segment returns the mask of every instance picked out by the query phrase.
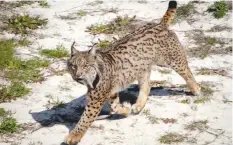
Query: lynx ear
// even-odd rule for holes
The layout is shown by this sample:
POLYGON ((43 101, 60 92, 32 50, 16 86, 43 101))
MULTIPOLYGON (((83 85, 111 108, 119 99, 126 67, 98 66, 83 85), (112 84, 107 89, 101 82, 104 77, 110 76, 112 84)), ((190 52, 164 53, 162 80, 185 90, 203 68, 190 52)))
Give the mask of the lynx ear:
POLYGON ((98 43, 94 43, 91 47, 93 47, 89 50, 89 54, 93 55, 97 54, 96 53, 97 48, 95 47, 97 44, 98 43))
POLYGON ((78 50, 76 50, 74 46, 75 45, 75 41, 74 41, 71 47, 71 57, 75 55, 77 52, 78 54, 78 50))
POLYGON ((94 55, 96 54, 96 48, 94 47, 89 50, 89 54, 94 55))

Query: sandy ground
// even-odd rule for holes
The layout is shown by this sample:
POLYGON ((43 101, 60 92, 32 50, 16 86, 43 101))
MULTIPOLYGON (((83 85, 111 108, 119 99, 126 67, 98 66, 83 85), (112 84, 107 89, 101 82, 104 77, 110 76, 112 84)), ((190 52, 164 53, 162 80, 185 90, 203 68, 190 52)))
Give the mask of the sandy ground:
MULTIPOLYGON (((160 145, 159 138, 163 135, 170 132, 180 133, 185 136, 185 140, 180 143, 174 143, 181 145, 204 145, 208 144, 213 145, 232 145, 232 78, 218 75, 197 75, 196 70, 203 67, 212 68, 223 68, 231 77, 232 73, 232 56, 229 54, 215 54, 202 59, 189 57, 190 66, 198 82, 207 82, 214 85, 214 93, 208 102, 193 105, 180 103, 181 100, 189 96, 181 89, 171 91, 165 87, 153 87, 148 101, 143 112, 138 115, 132 115, 126 118, 120 119, 116 117, 95 121, 79 144, 86 145, 160 145), (209 129, 200 131, 190 131, 185 129, 185 125, 197 120, 208 120, 209 129), (155 124, 151 118, 172 118, 178 121, 174 123, 167 123, 160 120, 155 124)), ((100 38, 102 39, 110 36, 102 35, 98 35, 94 36, 85 31, 88 26, 98 23, 104 23, 108 22, 120 14, 122 16, 127 15, 131 16, 136 15, 139 20, 148 21, 160 19, 166 10, 168 1, 146 1, 146 3, 141 3, 137 1, 105 1, 102 4, 90 5, 89 0, 85 1, 73 1, 49 0, 50 8, 42 8, 36 3, 29 6, 23 6, 14 10, 21 14, 27 13, 34 16, 40 15, 43 18, 48 18, 48 24, 43 28, 34 31, 32 36, 28 37, 33 43, 29 47, 17 48, 17 55, 23 58, 30 58, 38 55, 41 49, 51 49, 62 43, 68 50, 75 39, 77 43, 78 50, 87 50, 91 42, 95 42, 100 38), (89 13, 85 16, 80 18, 75 14, 80 10, 85 10, 89 13), (117 13, 105 12, 111 8, 117 9, 117 13), (62 19, 62 16, 71 18, 62 19)), ((13 116, 24 128, 21 133, 4 136, 0 136, 0 145, 60 145, 64 138, 76 123, 85 104, 85 99, 86 87, 73 81, 69 74, 65 73, 66 74, 47 76, 44 82, 27 84, 32 90, 30 94, 20 99, 7 103, 1 103, 0 107, 14 112, 13 116), (65 107, 58 109, 47 109, 48 102, 51 98, 58 99, 65 102, 65 107)), ((215 19, 211 14, 204 12, 212 2, 196 4, 197 10, 200 14, 196 14, 192 16, 193 22, 189 23, 185 20, 179 23, 171 25, 170 28, 175 31, 185 48, 189 49, 197 44, 189 37, 185 34, 197 30, 203 31, 204 35, 220 38, 232 39, 232 15, 230 11, 225 18, 219 19, 215 19), (227 26, 231 29, 215 32, 210 32, 206 31, 217 25, 227 26)), ((172 70, 170 74, 162 74, 155 68, 151 74, 151 80, 166 80, 170 82, 168 86, 175 85, 185 84, 184 80, 172 70)), ((65 61, 59 60, 53 60, 53 64, 49 67, 58 70, 65 68, 65 61)), ((1 38, 13 38, 18 36, 5 32, 1 34, 1 38)), ((43 71, 44 76, 50 73, 48 68, 43 71)), ((132 94, 137 93, 137 90, 131 86, 132 94)), ((108 108, 106 105, 102 113, 108 113, 108 108)), ((181 1, 178 6, 188 3, 186 1, 181 1)), ((230 42, 228 45, 233 46, 230 42)))

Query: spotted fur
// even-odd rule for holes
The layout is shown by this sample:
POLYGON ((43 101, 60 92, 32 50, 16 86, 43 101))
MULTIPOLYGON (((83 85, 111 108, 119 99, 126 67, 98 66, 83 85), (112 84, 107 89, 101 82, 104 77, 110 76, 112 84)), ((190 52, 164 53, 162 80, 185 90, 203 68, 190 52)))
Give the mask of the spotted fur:
POLYGON ((71 144, 79 142, 87 130, 98 115, 105 101, 107 101, 110 105, 113 113, 127 115, 130 113, 137 114, 144 108, 150 91, 150 74, 152 65, 168 65, 184 78, 190 90, 195 94, 199 94, 200 90, 200 87, 194 78, 189 68, 185 51, 174 32, 168 29, 168 25, 173 17, 168 17, 174 9, 174 2, 170 2, 168 10, 162 20, 160 24, 148 23, 128 35, 117 41, 107 48, 101 49, 92 48, 90 51, 78 52, 72 44, 71 51, 71 58, 67 61, 68 68, 74 80, 75 80, 88 86, 87 100, 87 104, 84 112, 79 122, 76 126, 70 133, 65 142, 71 144), (119 103, 118 91, 122 88, 126 88, 131 83, 136 80, 138 80, 140 89, 138 98, 136 102, 132 107, 128 104, 123 105, 119 103))

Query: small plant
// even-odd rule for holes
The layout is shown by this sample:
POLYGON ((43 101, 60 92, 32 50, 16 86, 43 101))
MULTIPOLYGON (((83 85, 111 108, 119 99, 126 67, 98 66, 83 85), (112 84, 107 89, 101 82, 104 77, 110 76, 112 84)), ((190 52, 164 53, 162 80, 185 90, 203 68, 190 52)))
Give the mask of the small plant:
POLYGON ((198 130, 202 131, 208 129, 209 128, 207 124, 209 122, 206 120, 200 120, 198 121, 194 121, 187 125, 185 125, 185 129, 192 131, 198 130))
POLYGON ((171 70, 165 69, 161 70, 158 71, 162 74, 170 74, 171 72, 171 70))
POLYGON ((39 1, 38 1, 40 6, 44 8, 50 8, 50 6, 46 0, 41 0, 39 1))
POLYGON ((30 91, 30 89, 26 88, 25 87, 23 84, 24 83, 17 82, 13 82, 9 87, 3 86, 0 90, 0 103, 3 102, 18 98, 19 97, 21 97, 29 93, 30 91))
POLYGON ((189 104, 190 103, 188 99, 184 99, 183 101, 182 99, 180 103, 185 104, 189 104))
POLYGON ((46 97, 51 98, 48 100, 48 104, 46 106, 47 109, 52 109, 63 108, 65 106, 65 102, 64 101, 60 101, 58 97, 56 100, 53 98, 54 97, 50 95, 46 97))
POLYGON ((27 83, 32 82, 39 82, 44 80, 44 79, 40 73, 40 71, 38 70, 32 70, 26 69, 28 70, 18 70, 8 71, 4 76, 8 79, 14 81, 22 81, 27 83))
POLYGON ((18 34, 23 34, 21 35, 28 34, 30 30, 34 30, 40 27, 41 26, 46 25, 48 21, 46 20, 48 19, 41 19, 38 17, 31 17, 28 15, 25 15, 21 16, 13 16, 9 19, 8 20, 8 29, 10 29, 13 33, 18 34))
POLYGON ((107 24, 104 25, 104 24, 91 25, 91 26, 87 28, 89 30, 86 30, 92 34, 99 34, 103 33, 108 34, 112 34, 117 31, 121 31, 128 27, 129 26, 131 22, 135 21, 135 17, 129 18, 128 16, 124 16, 124 17, 119 16, 111 22, 107 24))
POLYGON ((19 127, 19 126, 14 118, 10 117, 11 116, 11 112, 10 111, 6 111, 4 108, 0 108, 0 134, 12 133, 17 131, 19 127))
POLYGON ((77 15, 80 17, 86 16, 87 12, 82 10, 81 10, 77 12, 77 15))
POLYGON ((99 43, 95 46, 98 48, 105 48, 109 46, 110 44, 111 46, 111 42, 107 40, 99 40, 99 43))
POLYGON ((59 45, 54 49, 47 49, 41 50, 40 54, 43 55, 47 56, 48 57, 55 58, 59 58, 68 57, 69 55, 69 53, 64 46, 60 45, 59 45))
POLYGON ((227 4, 223 1, 217 1, 219 2, 214 2, 214 4, 210 6, 207 10, 208 12, 212 12, 214 17, 218 19, 223 18, 226 14, 228 12, 228 8, 227 4))
POLYGON ((204 103, 210 100, 208 97, 202 97, 204 98, 199 98, 194 101, 195 104, 199 104, 204 103))
POLYGON ((204 85, 206 86, 202 85, 201 87, 201 91, 204 96, 209 96, 213 95, 214 91, 213 89, 210 89, 212 88, 208 85, 204 85))
POLYGON ((171 144, 180 143, 184 141, 185 137, 183 135, 176 133, 168 133, 165 135, 161 136, 159 140, 161 144, 162 143, 167 144, 171 144))
POLYGON ((8 113, 4 108, 0 108, 0 120, 8 115, 9 111, 8 113))
POLYGON ((92 25, 86 29, 88 29, 88 32, 92 33, 93 34, 109 33, 110 29, 108 25, 100 24, 96 24, 98 25, 92 25))
POLYGON ((17 125, 16 119, 12 118, 13 117, 9 117, 4 119, 0 122, 0 134, 12 133, 16 132, 19 128, 19 125, 17 125))
POLYGON ((19 59, 16 59, 11 62, 7 67, 8 69, 5 74, 4 76, 8 79, 12 81, 17 81, 30 82, 28 81, 37 82, 43 80, 43 78, 40 73, 39 68, 43 68, 48 67, 48 66, 50 62, 46 60, 41 60, 37 58, 35 59, 34 59, 23 61, 19 59))

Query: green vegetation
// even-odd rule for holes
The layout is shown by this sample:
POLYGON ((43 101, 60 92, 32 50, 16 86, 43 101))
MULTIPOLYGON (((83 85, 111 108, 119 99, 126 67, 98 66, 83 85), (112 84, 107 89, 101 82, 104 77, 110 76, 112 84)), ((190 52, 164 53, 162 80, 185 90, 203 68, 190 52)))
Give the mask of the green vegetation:
POLYGON ((4 78, 5 78, 11 82, 11 86, 1 86, 0 93, 0 102, 11 101, 9 100, 15 99, 19 97, 21 97, 29 93, 31 91, 25 87, 23 83, 24 82, 34 82, 43 80, 43 78, 39 70, 41 68, 48 67, 49 63, 50 62, 46 60, 42 60, 38 58, 27 60, 22 60, 17 57, 14 56, 14 48, 17 44, 18 43, 13 40, 0 40, 0 69, 3 73, 4 78))
POLYGON ((103 24, 91 25, 91 26, 87 28, 89 33, 94 34, 99 34, 103 33, 108 34, 112 34, 117 31, 121 31, 130 25, 131 22, 135 21, 135 17, 129 18, 131 17, 125 16, 123 17, 119 16, 111 22, 107 24, 103 24))
POLYGON ((203 98, 199 98, 194 101, 195 104, 201 104, 206 102, 210 100, 208 97, 201 97, 203 98))
POLYGON ((86 16, 87 12, 82 10, 81 10, 77 12, 77 15, 80 17, 86 16))
POLYGON ((12 32, 16 34, 23 34, 21 35, 27 34, 31 31, 29 30, 34 30, 40 27, 41 26, 46 25, 48 21, 46 20, 48 19, 41 19, 38 17, 31 17, 28 15, 24 15, 22 16, 13 16, 9 19, 8 20, 8 29, 12 32))
POLYGON ((1 51, 0 56, 0 70, 2 70, 9 65, 10 62, 12 61, 14 53, 14 47, 15 45, 13 40, 0 40, 0 53, 1 51))
POLYGON ((110 44, 111 46, 111 42, 107 40, 99 40, 99 43, 95 46, 98 48, 105 48, 109 46, 110 44))
POLYGON ((26 88, 25 87, 23 84, 24 83, 17 82, 13 82, 10 86, 6 87, 7 86, 2 86, 0 90, 0 103, 2 102, 9 101, 13 99, 15 99, 19 97, 21 97, 29 93, 30 91, 30 89, 26 88))
POLYGON ((15 119, 9 116, 11 115, 10 112, 11 111, 7 111, 3 108, 0 108, 0 134, 14 133, 15 132, 19 129, 19 125, 17 125, 16 119, 15 119))
POLYGON ((16 119, 15 119, 11 117, 7 118, 2 121, 1 120, 0 129, 0 134, 12 133, 16 132, 19 128, 19 125, 17 125, 16 119))
POLYGON ((5 109, 4 108, 0 108, 0 118, 6 117, 7 116, 9 112, 5 111, 5 109))
POLYGON ((44 8, 50 8, 50 6, 46 0, 41 0, 39 1, 38 1, 40 6, 44 8))
POLYGON ((224 1, 216 1, 218 2, 214 2, 214 4, 210 6, 207 10, 208 12, 212 12, 214 17, 218 19, 223 18, 225 16, 229 9, 227 5, 224 1))
POLYGON ((55 58, 59 58, 68 57, 69 55, 69 53, 63 45, 59 45, 54 49, 45 49, 41 50, 40 54, 43 55, 47 56, 48 57, 55 58))
POLYGON ((183 135, 176 133, 168 133, 160 137, 159 141, 161 142, 159 143, 170 144, 174 144, 183 142, 185 138, 183 135))
POLYGON ((183 100, 179 103, 185 104, 189 104, 190 103, 188 99, 185 99, 183 100))

